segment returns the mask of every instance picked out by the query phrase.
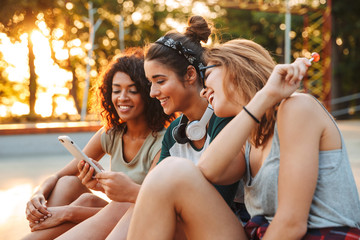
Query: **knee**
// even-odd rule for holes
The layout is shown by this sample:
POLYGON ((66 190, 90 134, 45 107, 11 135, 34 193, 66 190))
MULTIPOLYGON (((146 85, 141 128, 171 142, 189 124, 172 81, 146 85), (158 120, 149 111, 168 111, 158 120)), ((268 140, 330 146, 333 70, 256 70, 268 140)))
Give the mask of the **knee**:
POLYGON ((145 180, 151 184, 151 185, 156 184, 162 184, 164 188, 168 186, 173 188, 179 185, 183 186, 189 183, 189 184, 197 178, 199 172, 198 168, 194 164, 194 163, 187 159, 175 157, 169 157, 165 159, 157 166, 151 171, 145 180))
POLYGON ((71 186, 72 189, 75 186, 83 186, 81 182, 77 176, 62 176, 57 182, 56 186, 58 187, 62 187, 69 188, 71 186))
POLYGON ((58 180, 55 188, 54 191, 58 196, 59 194, 63 197, 70 199, 73 201, 81 194, 85 192, 90 192, 81 182, 78 178, 77 176, 63 176, 58 180))
POLYGON ((82 206, 92 207, 99 206, 99 205, 103 206, 105 202, 106 201, 102 199, 95 195, 91 193, 84 193, 80 195, 71 205, 82 206))

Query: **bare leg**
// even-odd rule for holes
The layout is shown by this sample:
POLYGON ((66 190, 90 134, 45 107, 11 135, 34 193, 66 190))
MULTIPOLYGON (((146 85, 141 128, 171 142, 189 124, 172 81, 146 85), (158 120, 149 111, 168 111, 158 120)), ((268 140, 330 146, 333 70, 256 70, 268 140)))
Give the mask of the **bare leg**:
POLYGON ((106 240, 126 240, 131 218, 133 213, 134 208, 134 204, 132 204, 132 205, 120 220, 116 225, 115 227, 107 237, 106 240))
POLYGON ((134 240, 139 239, 154 239, 158 240, 167 239, 172 239, 175 233, 177 217, 181 219, 183 223, 182 225, 189 239, 229 239, 247 239, 241 224, 218 192, 203 176, 197 167, 189 160, 177 158, 171 158, 164 161, 151 171, 145 179, 139 194, 135 207, 129 230, 128 239, 134 240))
MULTIPOLYGON (((85 187, 81 183, 77 177, 73 177, 69 176, 60 179, 57 184, 53 191, 47 206, 61 206, 68 205, 69 200, 70 202, 73 197, 71 194, 78 197, 78 198, 69 205, 73 206, 78 206, 98 208, 102 208, 108 204, 106 201, 100 198, 93 194, 85 187), (77 190, 79 192, 73 192, 73 189, 77 190), (83 193, 80 197, 77 196, 82 193, 83 193), (65 194, 60 194, 63 192, 65 194), (68 190, 72 188, 72 190, 68 190)), ((68 222, 53 227, 35 231, 30 233, 23 238, 24 240, 37 239, 37 240, 44 239, 53 239, 58 236, 67 231, 76 225, 76 223, 68 222)), ((43 223, 50 220, 54 220, 50 218, 43 223)), ((51 217, 56 217, 55 215, 51 217)), ((51 207, 49 207, 50 211, 51 207)))
POLYGON ((132 204, 128 203, 115 202, 113 201, 95 215, 82 222, 60 236, 56 239, 105 239, 106 237, 112 230, 121 218, 132 204))
MULTIPOLYGON (((134 204, 133 204, 124 215, 120 220, 115 227, 111 232, 106 239, 107 240, 126 240, 129 228, 130 223, 134 209, 134 204)), ((175 235, 174 240, 186 240, 186 237, 180 223, 178 223, 177 226, 175 235)))
POLYGON ((91 191, 83 185, 79 179, 75 176, 65 176, 61 178, 60 177, 47 202, 47 206, 59 206, 68 205, 75 201, 78 197, 84 193, 90 193, 91 191))

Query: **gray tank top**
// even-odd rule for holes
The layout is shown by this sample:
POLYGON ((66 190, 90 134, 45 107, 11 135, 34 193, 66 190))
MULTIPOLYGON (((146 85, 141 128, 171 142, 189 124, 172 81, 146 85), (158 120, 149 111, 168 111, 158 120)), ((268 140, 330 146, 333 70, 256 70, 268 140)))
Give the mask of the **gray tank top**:
MULTIPOLYGON (((341 137, 342 148, 337 150, 323 151, 319 151, 319 170, 316 188, 313 198, 308 219, 308 228, 319 228, 344 226, 360 228, 360 205, 359 196, 350 165, 343 138, 339 129, 341 137)), ((244 177, 245 205, 251 217, 258 215, 264 215, 270 222, 275 214, 277 207, 278 174, 279 170, 280 150, 278 131, 275 123, 274 135, 270 153, 254 178, 251 177, 250 167, 249 162, 250 144, 246 142, 246 147, 245 156, 247 169, 244 177)), ((320 104, 329 115, 337 128, 337 124, 321 103, 320 104)))

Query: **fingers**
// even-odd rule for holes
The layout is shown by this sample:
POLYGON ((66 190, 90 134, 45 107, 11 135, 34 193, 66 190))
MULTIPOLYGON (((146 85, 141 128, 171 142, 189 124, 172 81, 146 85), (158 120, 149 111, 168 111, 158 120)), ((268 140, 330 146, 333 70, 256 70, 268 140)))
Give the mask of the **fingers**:
POLYGON ((85 185, 89 182, 93 180, 94 170, 88 163, 85 163, 84 169, 83 172, 85 169, 86 173, 83 178, 82 181, 83 184, 85 185))
POLYGON ((94 160, 90 158, 95 165, 101 170, 103 170, 105 169, 101 166, 99 162, 94 160))
POLYGON ((47 225, 43 223, 45 222, 40 222, 40 223, 29 225, 31 229, 31 232, 38 231, 36 230, 41 230, 47 228, 46 226, 47 225))
POLYGON ((86 161, 83 160, 79 161, 77 165, 79 173, 80 171, 80 174, 84 166, 85 162, 86 161))
POLYGON ((298 85, 305 75, 309 66, 311 66, 311 64, 308 59, 304 58, 297 58, 295 62, 286 66, 286 70, 285 81, 289 83, 291 85, 298 85))
POLYGON ((31 222, 37 223, 41 221, 44 221, 46 218, 51 216, 51 214, 47 209, 45 205, 45 199, 41 197, 34 197, 34 198, 30 200, 27 204, 26 213, 25 211, 26 217, 26 219, 31 222))
POLYGON ((46 220, 49 217, 51 217, 51 214, 49 213, 45 215, 46 214, 43 214, 37 209, 32 206, 26 209, 26 219, 31 223, 39 223, 46 220))
POLYGON ((89 164, 82 160, 83 161, 80 161, 78 165, 79 171, 80 172, 78 176, 78 177, 85 186, 88 181, 92 180, 92 177, 94 173, 94 170, 89 164))
POLYGON ((295 71, 294 67, 292 65, 288 65, 287 68, 286 72, 285 81, 289 82, 290 84, 291 79, 294 77, 295 71))

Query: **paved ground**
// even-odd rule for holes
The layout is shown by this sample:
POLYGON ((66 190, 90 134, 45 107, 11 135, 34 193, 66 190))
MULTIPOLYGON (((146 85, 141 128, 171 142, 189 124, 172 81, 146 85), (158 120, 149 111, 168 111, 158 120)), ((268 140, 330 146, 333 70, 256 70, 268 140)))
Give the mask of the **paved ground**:
MULTIPOLYGON (((29 232, 25 218, 25 205, 35 188, 40 183, 48 176, 61 168, 72 159, 71 155, 65 150, 57 140, 57 136, 62 135, 69 135, 80 147, 84 147, 86 143, 94 133, 92 132, 64 132, 60 133, 54 133, 23 135, 6 135, 0 136, 0 218, 0 239, 14 240, 19 239, 29 232)), ((337 121, 345 139, 354 175, 360 193, 360 120, 356 121, 337 121)), ((101 162, 105 169, 109 169, 109 158, 105 157, 101 162)))

